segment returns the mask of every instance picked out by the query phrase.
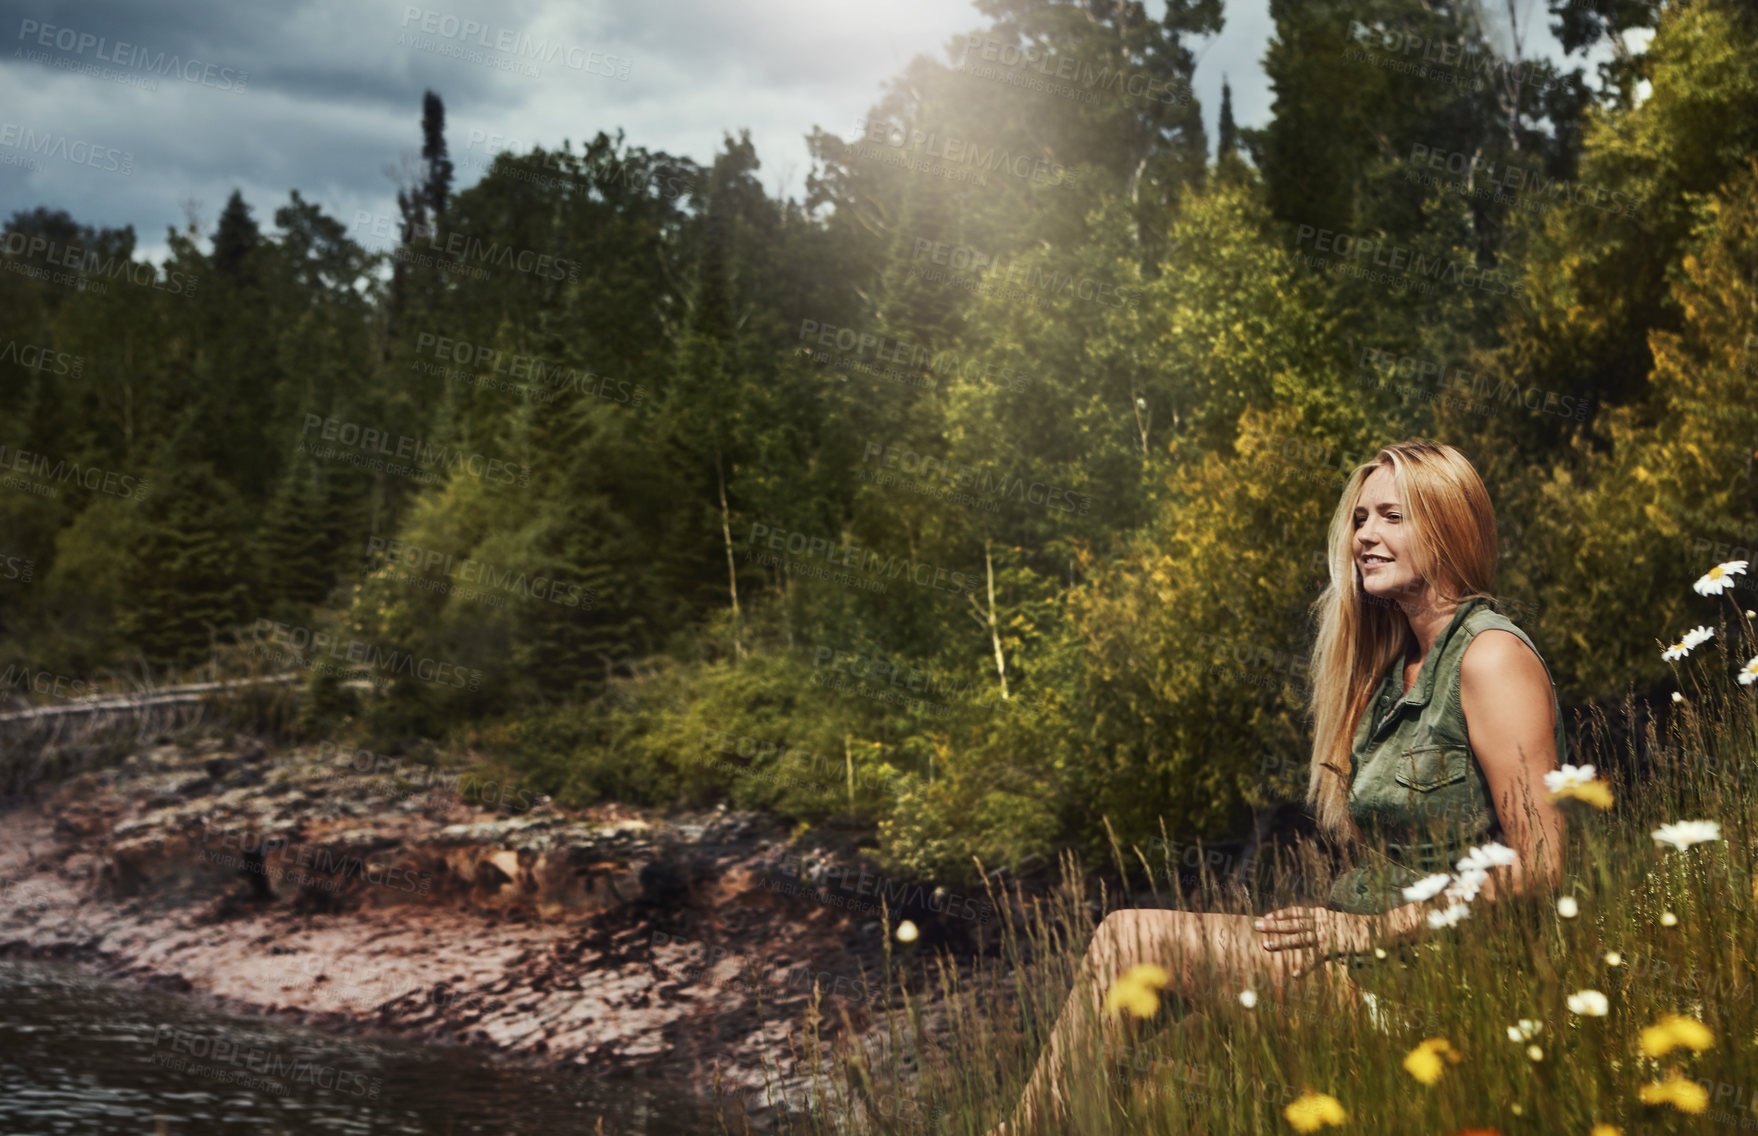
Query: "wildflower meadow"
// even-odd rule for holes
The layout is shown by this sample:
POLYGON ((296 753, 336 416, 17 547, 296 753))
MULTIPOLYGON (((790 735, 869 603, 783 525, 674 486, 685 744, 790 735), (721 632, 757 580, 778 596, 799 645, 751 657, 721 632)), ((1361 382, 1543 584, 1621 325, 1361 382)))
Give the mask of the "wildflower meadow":
MULTIPOLYGON (((1342 1007, 1301 978, 1280 997, 1216 976, 1213 996, 1198 1003, 1168 989, 1173 957, 1115 974, 1086 1046, 1073 1057, 1061 1113, 1038 1127, 1056 1133, 1580 1133, 1704 1133, 1758 1130, 1758 872, 1750 843, 1758 815, 1758 638, 1730 588, 1744 561, 1715 566, 1697 583, 1703 623, 1666 652, 1679 684, 1664 726, 1621 736, 1606 713, 1582 723, 1579 759, 1545 778, 1568 823, 1558 889, 1483 903, 1477 887, 1512 855, 1496 843, 1472 849, 1455 870, 1410 887, 1405 898, 1429 904, 1429 933, 1410 949, 1375 950, 1377 973, 1342 1007)), ((1264 868, 1259 887, 1179 890, 1175 865, 1115 847, 1117 891, 1084 889, 1072 860, 1054 893, 1002 905, 1015 913, 980 963, 962 968, 893 943, 894 978, 879 1046, 838 1049, 787 1124, 789 1132, 988 1133, 1007 1118, 1065 999, 1099 915, 1118 906, 1157 906, 1248 913, 1323 902, 1324 852, 1299 846, 1264 868)))

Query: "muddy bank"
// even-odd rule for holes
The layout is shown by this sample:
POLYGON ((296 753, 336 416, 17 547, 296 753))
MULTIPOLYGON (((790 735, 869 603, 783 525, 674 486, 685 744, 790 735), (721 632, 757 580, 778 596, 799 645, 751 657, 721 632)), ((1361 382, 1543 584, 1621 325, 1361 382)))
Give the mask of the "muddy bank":
POLYGON ((0 952, 71 959, 100 974, 185 993, 231 1010, 277 1014, 338 1031, 369 1030, 483 1048, 517 1059, 580 1069, 582 1076, 657 1076, 705 1098, 719 1085, 761 1106, 765 1083, 798 1094, 813 985, 824 993, 817 1022, 826 1037, 871 1025, 888 935, 879 897, 923 932, 899 957, 913 965, 939 946, 966 952, 994 916, 985 899, 883 878, 850 850, 825 843, 795 844, 770 820, 732 812, 663 816, 614 807, 574 813, 510 785, 480 794, 504 806, 486 809, 463 798, 485 787, 318 748, 279 752, 242 740, 143 750, 112 769, 84 774, 0 819, 0 952))

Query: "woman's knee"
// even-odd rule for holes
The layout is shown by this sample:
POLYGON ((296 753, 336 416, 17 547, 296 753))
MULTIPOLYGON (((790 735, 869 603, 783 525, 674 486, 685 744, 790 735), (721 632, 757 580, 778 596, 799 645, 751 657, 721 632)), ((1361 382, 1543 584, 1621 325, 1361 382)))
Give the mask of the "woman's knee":
POLYGON ((1165 953, 1168 917, 1179 913, 1155 910, 1125 909, 1111 912, 1100 922, 1089 950, 1089 957, 1104 970, 1120 972, 1137 963, 1154 962, 1165 965, 1167 961, 1159 956, 1165 953))

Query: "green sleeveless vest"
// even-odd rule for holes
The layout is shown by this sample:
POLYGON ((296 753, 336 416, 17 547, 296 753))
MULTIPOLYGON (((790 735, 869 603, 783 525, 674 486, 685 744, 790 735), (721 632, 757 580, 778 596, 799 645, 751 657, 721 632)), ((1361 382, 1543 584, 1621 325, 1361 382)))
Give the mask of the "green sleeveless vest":
MULTIPOLYGON (((1530 637, 1480 599, 1463 601, 1425 659, 1414 685, 1401 701, 1403 657, 1394 659, 1361 717, 1354 739, 1348 806, 1351 817, 1367 838, 1360 865, 1334 881, 1328 907, 1366 915, 1404 905, 1401 889, 1432 873, 1451 871, 1468 847, 1500 839, 1502 829, 1482 770, 1470 746, 1460 692, 1461 662, 1469 644, 1480 632, 1494 628, 1512 632, 1537 653, 1530 637)), ((1564 726, 1552 679, 1557 763, 1567 761, 1564 726)))

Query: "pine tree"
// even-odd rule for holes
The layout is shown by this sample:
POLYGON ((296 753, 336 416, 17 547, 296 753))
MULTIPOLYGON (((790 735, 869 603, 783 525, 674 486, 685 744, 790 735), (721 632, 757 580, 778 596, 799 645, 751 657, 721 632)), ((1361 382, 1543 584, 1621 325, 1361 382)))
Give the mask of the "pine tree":
POLYGON ((1239 184, 1248 177, 1246 164, 1238 152, 1239 138, 1233 114, 1230 86, 1224 77, 1223 81, 1221 106, 1219 113, 1216 170, 1218 179, 1227 184, 1239 184))
POLYGON ((1219 113, 1218 136, 1218 156, 1222 161, 1236 153, 1236 128, 1233 115, 1230 86, 1223 76, 1222 99, 1219 113))
POLYGON ((453 175, 453 165, 447 156, 447 146, 444 135, 445 123, 444 104, 438 95, 429 89, 424 95, 422 128, 424 141, 421 157, 428 163, 426 176, 421 193, 422 203, 436 221, 443 218, 447 210, 450 186, 453 175))
POLYGON ((235 188, 222 212, 213 236, 212 260, 216 271, 238 283, 245 283, 250 276, 245 262, 261 241, 259 229, 240 191, 235 188))

